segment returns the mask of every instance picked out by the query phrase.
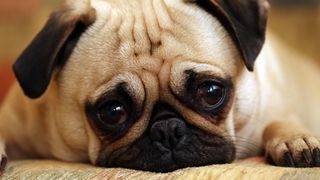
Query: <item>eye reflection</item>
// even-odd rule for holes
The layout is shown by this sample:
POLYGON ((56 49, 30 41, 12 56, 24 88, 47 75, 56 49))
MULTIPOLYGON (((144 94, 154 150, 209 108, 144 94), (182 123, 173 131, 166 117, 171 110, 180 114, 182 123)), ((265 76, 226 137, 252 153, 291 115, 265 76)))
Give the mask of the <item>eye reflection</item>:
POLYGON ((223 86, 216 82, 212 81, 205 81, 198 86, 197 91, 197 98, 200 102, 202 106, 209 108, 215 108, 219 106, 223 100, 225 95, 225 90, 223 86))
POLYGON ((108 102, 100 108, 98 112, 98 116, 99 120, 109 125, 115 125, 120 124, 126 121, 128 116, 127 115, 127 111, 125 107, 122 103, 115 101, 110 101, 112 102, 108 102))

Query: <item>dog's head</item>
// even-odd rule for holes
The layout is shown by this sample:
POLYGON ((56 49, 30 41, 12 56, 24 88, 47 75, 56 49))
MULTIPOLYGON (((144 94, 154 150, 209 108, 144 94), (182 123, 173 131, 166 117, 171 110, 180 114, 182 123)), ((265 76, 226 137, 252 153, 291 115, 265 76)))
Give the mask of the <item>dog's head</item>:
POLYGON ((83 0, 79 1, 71 1, 53 13, 46 25, 22 54, 14 65, 14 70, 20 84, 26 95, 32 98, 51 96, 47 102, 53 104, 51 111, 62 143, 52 151, 56 157, 69 160, 84 160, 86 155, 94 164, 109 167, 122 167, 163 172, 185 167, 231 162, 235 157, 233 117, 231 112, 234 106, 237 78, 243 70, 253 70, 254 62, 262 47, 264 39, 267 11, 267 3, 263 0, 127 0, 116 1, 102 0, 83 0), (62 145, 64 150, 59 149, 62 145))

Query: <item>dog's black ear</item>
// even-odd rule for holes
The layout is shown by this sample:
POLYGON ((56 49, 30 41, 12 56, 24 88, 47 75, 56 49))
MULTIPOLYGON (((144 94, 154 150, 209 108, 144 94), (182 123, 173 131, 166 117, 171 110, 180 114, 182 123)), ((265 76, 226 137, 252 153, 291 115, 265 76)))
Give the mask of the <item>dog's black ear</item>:
POLYGON ((201 7, 211 14, 215 15, 229 33, 239 48, 245 63, 246 67, 251 71, 253 71, 254 63, 261 50, 265 40, 265 35, 267 20, 269 5, 267 0, 189 0, 197 3, 201 7))
POLYGON ((79 38, 86 28, 95 21, 95 10, 90 5, 89 1, 79 1, 79 3, 75 1, 74 5, 66 4, 52 13, 49 19, 43 28, 19 57, 13 66, 14 71, 17 79, 25 94, 31 98, 38 98, 45 92, 49 84, 54 71, 58 66, 62 66, 69 57, 79 38))

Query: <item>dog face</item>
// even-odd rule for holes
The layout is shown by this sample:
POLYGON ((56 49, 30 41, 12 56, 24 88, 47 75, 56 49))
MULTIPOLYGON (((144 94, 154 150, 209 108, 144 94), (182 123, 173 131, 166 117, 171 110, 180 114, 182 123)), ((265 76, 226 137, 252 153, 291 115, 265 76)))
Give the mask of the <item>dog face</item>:
POLYGON ((52 152, 56 157, 67 160, 83 160, 87 155, 92 163, 107 167, 124 167, 144 170, 165 172, 185 167, 231 162, 235 156, 233 119, 232 114, 234 105, 237 76, 246 68, 252 70, 254 60, 259 52, 264 41, 265 7, 261 1, 243 1, 237 3, 232 1, 198 1, 192 2, 177 0, 171 1, 100 1, 96 0, 88 1, 69 2, 53 14, 44 28, 20 57, 14 66, 15 73, 26 95, 32 98, 40 97, 53 105, 51 112, 63 143, 51 142, 57 146, 52 152), (242 14, 243 9, 250 7, 250 14, 242 14), (243 32, 245 27, 248 32, 243 32), (49 85, 53 73, 53 79, 49 85))

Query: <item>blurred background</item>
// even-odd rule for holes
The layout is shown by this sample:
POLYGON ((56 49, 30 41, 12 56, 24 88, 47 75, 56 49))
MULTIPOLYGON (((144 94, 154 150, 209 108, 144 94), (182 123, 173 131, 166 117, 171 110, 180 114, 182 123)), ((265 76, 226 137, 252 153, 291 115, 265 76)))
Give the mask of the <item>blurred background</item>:
MULTIPOLYGON (((16 58, 32 39, 44 24, 50 12, 62 2, 62 0, 0 0, 0 103, 4 93, 7 89, 14 78, 11 71, 11 65, 16 58)), ((320 63, 320 0, 270 0, 272 7, 269 22, 269 27, 279 38, 293 46, 297 51, 301 51, 314 59, 320 63)))

